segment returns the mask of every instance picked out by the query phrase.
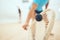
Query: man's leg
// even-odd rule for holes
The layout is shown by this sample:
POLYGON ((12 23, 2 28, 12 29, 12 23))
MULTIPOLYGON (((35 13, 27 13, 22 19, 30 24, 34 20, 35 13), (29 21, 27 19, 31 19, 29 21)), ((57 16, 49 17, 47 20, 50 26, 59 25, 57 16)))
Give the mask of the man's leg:
POLYGON ((35 36, 36 30, 36 23, 35 18, 36 14, 34 9, 33 15, 35 16, 32 16, 32 19, 31 30, 33 40, 35 40, 35 36))
POLYGON ((35 16, 32 16, 32 23, 31 28, 32 36, 33 40, 35 40, 35 36, 36 30, 36 24, 35 19, 36 13, 34 11, 33 14, 35 16))
MULTIPOLYGON (((46 13, 44 14, 43 15, 43 19, 45 23, 45 30, 47 30, 49 21, 48 20, 46 13)), ((49 34, 53 36, 55 34, 51 33, 49 34)))
POLYGON ((35 40, 35 34, 36 30, 35 23, 36 25, 34 18, 35 20, 35 14, 36 16, 35 10, 37 6, 37 5, 33 3, 32 5, 31 12, 32 15, 30 15, 32 20, 31 31, 33 40, 35 40))
POLYGON ((32 39, 35 40, 35 38, 36 28, 35 24, 36 24, 34 20, 31 26, 31 27, 32 39))
POLYGON ((45 13, 41 16, 43 16, 43 19, 45 23, 45 27, 47 30, 47 26, 49 22, 47 16, 47 14, 45 13))

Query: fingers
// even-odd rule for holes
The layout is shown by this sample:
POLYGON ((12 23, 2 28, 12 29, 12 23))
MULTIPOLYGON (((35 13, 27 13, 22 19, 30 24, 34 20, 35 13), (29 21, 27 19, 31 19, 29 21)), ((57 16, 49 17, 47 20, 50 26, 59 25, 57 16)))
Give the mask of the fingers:
POLYGON ((22 27, 24 28, 22 29, 27 30, 27 27, 25 26, 22 27))
POLYGON ((27 26, 29 25, 26 24, 21 27, 25 30, 27 30, 27 26))

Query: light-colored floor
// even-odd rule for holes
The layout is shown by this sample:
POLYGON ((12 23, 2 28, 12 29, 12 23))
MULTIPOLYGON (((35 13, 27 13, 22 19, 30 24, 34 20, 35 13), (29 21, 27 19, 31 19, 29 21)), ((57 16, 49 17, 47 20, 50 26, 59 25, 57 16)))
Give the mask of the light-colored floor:
MULTIPOLYGON (((18 23, 12 23, 0 24, 0 40, 32 40, 31 33, 31 31, 29 27, 27 31, 26 31, 22 29, 22 24, 21 24, 17 22, 18 23)), ((60 40, 60 21, 55 21, 54 28, 53 27, 53 32, 51 33, 54 33, 54 36, 50 36, 49 40, 60 40)), ((39 27, 37 27, 38 31, 37 29, 36 38, 35 36, 36 40, 40 40, 41 38, 41 36, 39 36, 44 34, 39 33, 43 31, 39 29, 42 29, 39 27)), ((40 26, 42 27, 42 25, 40 26)))

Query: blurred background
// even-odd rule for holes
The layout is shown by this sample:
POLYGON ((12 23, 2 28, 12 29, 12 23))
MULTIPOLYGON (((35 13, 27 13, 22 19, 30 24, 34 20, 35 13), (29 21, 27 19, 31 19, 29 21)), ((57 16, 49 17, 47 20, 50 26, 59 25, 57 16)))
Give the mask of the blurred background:
MULTIPOLYGON (((21 22, 24 23, 28 14, 30 7, 33 1, 34 0, 0 0, 0 40, 25 40, 25 39, 28 40, 28 34, 27 36, 28 32, 24 31, 21 27, 21 24, 18 22, 20 21, 19 17, 18 6, 20 8, 21 12, 21 22), (14 35, 13 36, 13 34, 14 34, 14 35), (23 36, 22 37, 22 35, 23 35, 23 36), (12 38, 13 38, 14 39, 12 39, 12 38)), ((50 0, 49 3, 49 7, 47 7, 55 11, 56 15, 55 22, 55 26, 54 24, 55 28, 54 26, 54 31, 56 35, 55 36, 56 39, 54 40, 60 40, 60 32, 59 34, 60 30, 60 0, 50 0)))

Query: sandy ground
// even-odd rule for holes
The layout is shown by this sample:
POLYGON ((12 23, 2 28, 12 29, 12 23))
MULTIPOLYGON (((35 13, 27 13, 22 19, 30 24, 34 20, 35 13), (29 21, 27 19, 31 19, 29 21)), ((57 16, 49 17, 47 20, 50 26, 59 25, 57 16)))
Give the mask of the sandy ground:
MULTIPOLYGON (((17 22, 18 23, 12 23, 0 24, 0 40, 32 40, 31 33, 31 31, 29 27, 27 31, 26 31, 22 28, 22 24, 21 24, 17 22)), ((54 27, 52 31, 52 32, 54 35, 55 36, 51 36, 50 35, 49 40, 60 40, 60 21, 55 21, 54 27)), ((42 32, 44 28, 44 27, 41 26, 45 26, 40 24, 41 27, 37 27, 37 28, 36 32, 37 30, 36 34, 36 38, 35 36, 36 40, 43 40, 41 39, 44 34, 43 32, 42 34, 42 32), (42 28, 43 28, 43 29, 42 30, 42 28)), ((39 26, 39 25, 38 24, 38 26, 39 26)))

